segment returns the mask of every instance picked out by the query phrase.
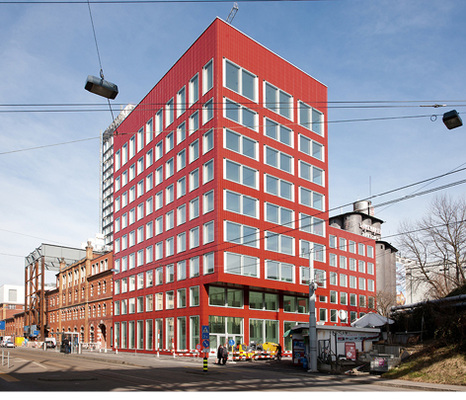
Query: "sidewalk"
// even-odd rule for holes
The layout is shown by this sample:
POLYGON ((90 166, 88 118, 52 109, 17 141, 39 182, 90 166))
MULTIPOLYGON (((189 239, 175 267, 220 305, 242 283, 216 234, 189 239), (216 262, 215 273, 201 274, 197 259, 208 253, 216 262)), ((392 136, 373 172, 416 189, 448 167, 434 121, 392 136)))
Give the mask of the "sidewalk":
MULTIPOLYGON (((198 364, 202 369, 203 357, 175 357, 167 355, 161 355, 132 352, 117 352, 107 350, 107 352, 91 351, 85 351, 81 354, 65 354, 55 350, 45 350, 50 355, 55 355, 58 357, 78 357, 90 360, 115 363, 145 367, 156 367, 166 363, 180 362, 193 363, 198 364)), ((333 379, 349 381, 355 381, 371 383, 391 387, 395 393, 399 389, 405 388, 422 391, 462 392, 466 391, 466 386, 460 386, 408 381, 397 379, 395 380, 382 378, 378 375, 374 375, 362 373, 355 375, 332 375, 333 379)), ((290 360, 274 361, 239 361, 227 363, 227 367, 273 369, 274 371, 281 370, 285 373, 290 373, 302 375, 306 375, 310 377, 314 376, 319 379, 323 379, 330 376, 329 374, 308 374, 305 370, 300 367, 293 365, 290 360)), ((213 354, 208 359, 209 368, 216 368, 216 358, 213 354)), ((45 351, 40 349, 21 349, 21 351, 45 351)))

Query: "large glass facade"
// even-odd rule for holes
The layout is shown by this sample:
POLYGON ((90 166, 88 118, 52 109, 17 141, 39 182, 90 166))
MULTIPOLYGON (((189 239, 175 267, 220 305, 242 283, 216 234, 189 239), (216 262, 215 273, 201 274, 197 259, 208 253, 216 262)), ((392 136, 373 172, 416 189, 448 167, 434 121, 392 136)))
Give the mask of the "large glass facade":
POLYGON ((279 343, 279 321, 272 320, 250 319, 249 323, 250 333, 250 341, 258 344, 267 343, 265 342, 279 343))

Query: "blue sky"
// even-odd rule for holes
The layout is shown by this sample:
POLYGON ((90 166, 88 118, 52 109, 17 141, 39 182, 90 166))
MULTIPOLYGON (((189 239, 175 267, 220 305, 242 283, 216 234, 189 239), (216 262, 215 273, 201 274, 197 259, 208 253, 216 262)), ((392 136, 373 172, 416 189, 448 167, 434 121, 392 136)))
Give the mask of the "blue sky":
MULTIPOLYGON (((233 21, 234 26, 328 86, 329 110, 329 163, 330 209, 337 208, 332 214, 350 209, 339 206, 451 171, 465 163, 466 127, 448 131, 439 117, 434 123, 429 117, 456 108, 461 115, 466 105, 466 50, 464 46, 466 3, 461 0, 341 0, 297 2, 238 2, 239 10, 233 21), (436 103, 447 104, 446 108, 419 107, 436 103), (376 101, 388 107, 366 107, 376 101)), ((113 121, 105 100, 84 90, 86 75, 99 75, 99 66, 87 4, 5 4, 0 1, 0 75, 3 79, 0 90, 0 284, 24 284, 24 257, 43 242, 78 247, 99 231, 99 134, 113 121), (103 112, 4 112, 31 110, 33 106, 7 107, 12 104, 89 104, 102 104, 103 112), (76 143, 23 151, 13 151, 90 138, 76 143)), ((219 3, 91 4, 105 78, 119 85, 118 103, 137 103, 216 17, 227 18, 234 2, 219 3)), ((395 245, 400 222, 422 218, 436 194, 448 194, 457 198, 465 195, 465 185, 418 197, 385 207, 375 207, 376 215, 385 221, 382 227, 383 236, 395 245)), ((464 171, 436 181, 421 189, 426 190, 465 178, 464 171)), ((413 193, 418 187, 373 200, 374 205, 413 193)))

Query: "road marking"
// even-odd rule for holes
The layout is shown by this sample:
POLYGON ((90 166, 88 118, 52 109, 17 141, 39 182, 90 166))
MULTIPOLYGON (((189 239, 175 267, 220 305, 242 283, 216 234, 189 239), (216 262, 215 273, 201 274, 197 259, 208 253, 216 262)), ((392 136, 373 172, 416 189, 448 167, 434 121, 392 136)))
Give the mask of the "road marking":
POLYGON ((0 373, 0 378, 6 381, 11 382, 15 382, 20 380, 12 376, 5 373, 0 373))
POLYGON ((42 368, 47 370, 48 368, 45 366, 37 362, 33 362, 31 363, 40 367, 42 367, 42 368))

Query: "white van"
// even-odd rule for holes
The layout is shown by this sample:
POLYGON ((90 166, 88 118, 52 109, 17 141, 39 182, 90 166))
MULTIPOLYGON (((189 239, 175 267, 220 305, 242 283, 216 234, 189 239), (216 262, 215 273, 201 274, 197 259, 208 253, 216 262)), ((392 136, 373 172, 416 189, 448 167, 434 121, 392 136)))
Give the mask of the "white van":
POLYGON ((3 336, 1 341, 0 344, 1 347, 6 347, 6 343, 8 342, 12 342, 12 337, 10 336, 3 336))

